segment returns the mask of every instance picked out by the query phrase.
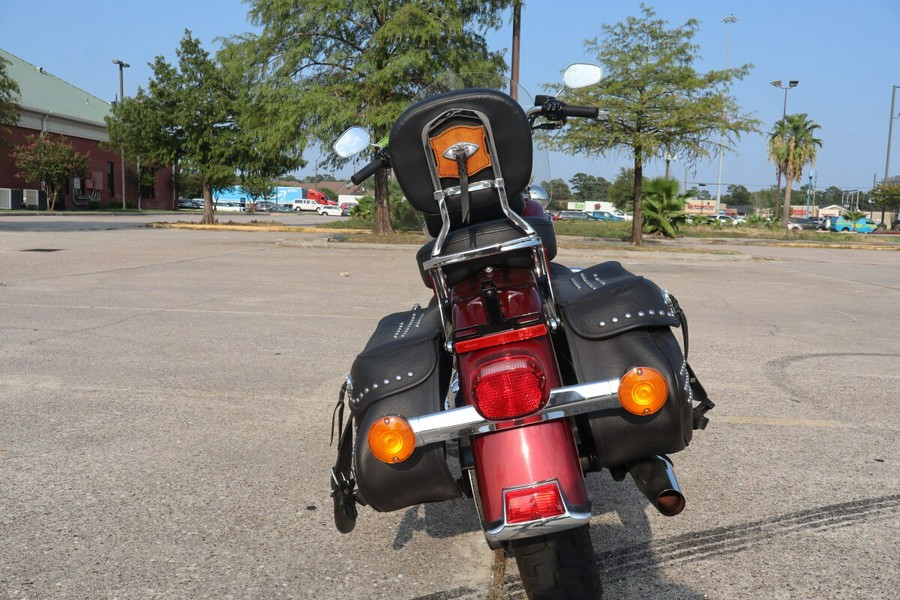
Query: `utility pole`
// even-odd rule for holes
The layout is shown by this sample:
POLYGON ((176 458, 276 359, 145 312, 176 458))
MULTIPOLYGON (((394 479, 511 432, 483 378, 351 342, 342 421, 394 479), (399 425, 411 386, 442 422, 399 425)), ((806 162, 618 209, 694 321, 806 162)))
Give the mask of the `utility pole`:
MULTIPOLYGON (((715 206, 715 214, 718 215, 720 210, 721 188, 721 184, 724 156, 724 133, 720 136, 719 153, 719 160, 717 180, 717 186, 715 206)), ((727 24, 726 50, 725 69, 729 69, 730 53, 730 45, 731 27, 738 19, 732 14, 727 17, 723 18, 722 22, 727 24)))
POLYGON ((900 85, 892 85, 892 97, 889 122, 889 131, 887 147, 885 171, 883 183, 886 183, 889 177, 889 171, 891 147, 893 123, 895 116, 895 109, 896 91, 900 86, 900 85))
POLYGON ((813 180, 813 175, 810 171, 807 190, 806 214, 806 218, 809 219, 810 213, 810 207, 812 190, 813 180))
MULTIPOLYGON (((119 68, 119 103, 123 103, 124 97, 123 72, 124 68, 129 68, 130 65, 120 60, 112 60, 112 64, 117 64, 119 68)), ((125 165, 124 147, 120 149, 122 186, 122 205, 123 211, 126 207, 126 188, 125 165)))

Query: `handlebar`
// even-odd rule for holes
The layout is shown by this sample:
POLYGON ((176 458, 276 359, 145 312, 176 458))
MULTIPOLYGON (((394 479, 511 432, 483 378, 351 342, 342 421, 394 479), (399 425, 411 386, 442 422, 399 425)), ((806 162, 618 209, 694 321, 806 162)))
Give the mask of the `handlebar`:
POLYGON ((354 185, 358 185, 370 177, 383 168, 390 167, 390 154, 388 148, 381 148, 376 154, 374 159, 352 175, 350 179, 354 185))
POLYGON ((600 113, 598 107, 568 105, 552 96, 540 95, 535 98, 536 107, 528 111, 528 116, 533 128, 546 129, 554 129, 560 127, 567 117, 574 117, 597 118, 600 113), (538 125, 533 124, 538 117, 542 117, 551 122, 538 125))
POLYGON ((576 117, 597 118, 599 111, 598 107, 565 105, 562 110, 562 115, 569 117, 576 117))

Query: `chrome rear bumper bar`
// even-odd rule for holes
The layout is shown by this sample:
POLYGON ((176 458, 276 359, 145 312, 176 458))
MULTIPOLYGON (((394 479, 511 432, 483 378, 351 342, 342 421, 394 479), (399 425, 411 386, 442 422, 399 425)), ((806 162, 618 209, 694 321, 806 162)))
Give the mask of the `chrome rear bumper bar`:
POLYGON ((557 388, 551 390, 547 404, 538 412, 527 416, 527 420, 512 420, 494 421, 483 418, 472 405, 406 419, 415 434, 417 446, 456 439, 462 434, 474 434, 487 433, 502 428, 533 423, 536 416, 545 421, 563 418, 596 411, 621 408, 618 398, 619 378, 557 388))

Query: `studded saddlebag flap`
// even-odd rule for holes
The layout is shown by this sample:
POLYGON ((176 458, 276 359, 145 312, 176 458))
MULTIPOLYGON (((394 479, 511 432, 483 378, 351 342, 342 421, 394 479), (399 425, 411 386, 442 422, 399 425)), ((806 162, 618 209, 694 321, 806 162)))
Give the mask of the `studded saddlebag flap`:
POLYGON ((592 468, 624 465, 641 458, 680 451, 690 442, 693 429, 691 388, 686 360, 671 328, 679 326, 680 320, 670 297, 653 282, 628 272, 617 262, 605 262, 576 273, 564 274, 553 279, 554 291, 563 322, 570 363, 570 384, 618 378, 634 367, 642 366, 655 368, 664 375, 669 389, 668 399, 660 411, 650 416, 636 416, 619 407, 592 413, 580 419, 582 427, 588 425, 595 452, 592 468))
POLYGON ((374 421, 386 415, 417 416, 440 411, 447 393, 451 368, 450 356, 442 349, 443 332, 437 306, 422 309, 416 306, 413 310, 386 316, 380 322, 365 348, 357 357, 351 369, 350 408, 356 422, 359 434, 354 448, 355 472, 361 501, 379 511, 392 511, 424 502, 441 501, 458 497, 461 491, 448 468, 444 443, 432 444, 416 449, 410 458, 396 465, 389 465, 376 458, 370 450, 365 436, 374 421))

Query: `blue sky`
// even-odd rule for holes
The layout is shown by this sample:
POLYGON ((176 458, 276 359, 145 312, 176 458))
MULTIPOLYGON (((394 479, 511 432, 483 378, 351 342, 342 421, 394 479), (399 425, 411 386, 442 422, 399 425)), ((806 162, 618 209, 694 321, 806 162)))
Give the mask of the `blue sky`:
MULTIPOLYGON (((783 112, 784 92, 769 85, 773 80, 799 80, 799 85, 788 92, 788 113, 803 112, 820 125, 819 136, 824 142, 814 169, 818 188, 868 189, 884 176, 892 87, 900 83, 900 0, 818 0, 693 1, 653 0, 646 2, 674 28, 692 17, 702 22, 697 37, 699 70, 725 67, 727 47, 731 65, 753 63, 749 77, 732 88, 743 111, 755 114, 767 132, 783 112), (732 13, 739 19, 730 28, 721 20, 732 13)), ((1 48, 101 98, 112 100, 118 94, 118 68, 110 62, 119 58, 132 66, 125 70, 125 94, 132 95, 152 75, 148 64, 159 54, 171 62, 186 27, 210 50, 216 49, 215 38, 248 32, 247 4, 239 0, 0 0, 0 23, 4 24, 1 48)), ((602 35, 601 26, 640 14, 640 2, 631 0, 526 0, 522 22, 521 81, 531 93, 541 93, 540 84, 558 80, 561 69, 571 62, 596 60, 584 50, 584 41, 602 35)), ((735 152, 725 157, 721 182, 745 184, 751 191, 774 184, 774 168, 766 160, 764 134, 744 136, 735 152)), ((630 165, 629 156, 552 156, 552 176, 568 179, 578 171, 613 179, 621 167, 630 165)), ((717 182, 718 161, 713 159, 687 166, 688 182, 717 182)), ((497 49, 510 47, 511 27, 487 36, 490 47, 497 49)), ((899 128, 894 136, 891 175, 900 174, 899 128)), ((648 176, 662 175, 665 166, 659 161, 646 165, 648 176)), ((680 181, 685 177, 685 165, 675 162, 671 168, 680 181)))

